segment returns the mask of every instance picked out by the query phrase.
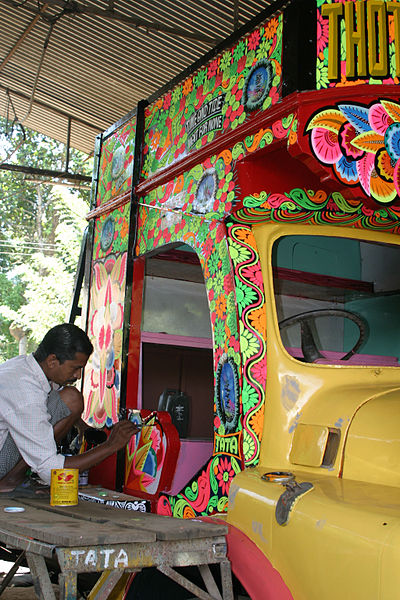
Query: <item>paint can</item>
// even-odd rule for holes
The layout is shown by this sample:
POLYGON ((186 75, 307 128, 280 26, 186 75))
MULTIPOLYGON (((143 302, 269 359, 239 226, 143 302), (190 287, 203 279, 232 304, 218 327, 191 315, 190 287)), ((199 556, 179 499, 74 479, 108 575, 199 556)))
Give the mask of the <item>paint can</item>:
POLYGON ((51 474, 50 499, 50 506, 72 506, 78 504, 78 487, 79 469, 52 469, 51 474))
POLYGON ((89 470, 84 471, 79 473, 78 483, 79 487, 88 485, 89 481, 89 470))

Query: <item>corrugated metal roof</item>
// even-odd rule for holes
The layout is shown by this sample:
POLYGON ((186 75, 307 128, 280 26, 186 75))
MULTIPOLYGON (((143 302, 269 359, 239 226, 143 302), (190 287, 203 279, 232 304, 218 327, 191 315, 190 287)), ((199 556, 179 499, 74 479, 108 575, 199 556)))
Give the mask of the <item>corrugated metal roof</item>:
POLYGON ((24 122, 25 125, 63 142, 67 140, 68 118, 71 117, 71 146, 89 153, 93 150, 95 135, 107 128, 136 106, 139 100, 147 98, 234 31, 239 26, 243 25, 272 3, 253 0, 131 0, 49 0, 45 3, 34 0, 0 0, 0 115, 14 117, 14 111, 20 120, 27 115, 33 90, 34 98, 31 111, 24 122), (42 49, 50 31, 50 35, 45 53, 42 49))

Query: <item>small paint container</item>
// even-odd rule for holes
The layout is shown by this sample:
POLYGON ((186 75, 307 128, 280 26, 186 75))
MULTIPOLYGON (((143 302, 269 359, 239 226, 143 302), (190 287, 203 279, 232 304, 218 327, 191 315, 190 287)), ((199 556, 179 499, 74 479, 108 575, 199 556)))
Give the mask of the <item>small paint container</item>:
POLYGON ((51 474, 50 499, 50 506, 72 506, 78 504, 78 489, 79 469, 52 469, 51 474))
POLYGON ((89 470, 84 471, 79 473, 78 483, 79 487, 88 485, 89 481, 89 470))

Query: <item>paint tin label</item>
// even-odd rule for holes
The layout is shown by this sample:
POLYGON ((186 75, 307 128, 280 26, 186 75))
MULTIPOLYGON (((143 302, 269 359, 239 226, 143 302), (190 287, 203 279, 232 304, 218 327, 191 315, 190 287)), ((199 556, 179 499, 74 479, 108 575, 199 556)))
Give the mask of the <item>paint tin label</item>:
POLYGON ((78 485, 79 469, 52 469, 51 474, 50 499, 50 505, 55 506, 70 506, 78 504, 78 485))

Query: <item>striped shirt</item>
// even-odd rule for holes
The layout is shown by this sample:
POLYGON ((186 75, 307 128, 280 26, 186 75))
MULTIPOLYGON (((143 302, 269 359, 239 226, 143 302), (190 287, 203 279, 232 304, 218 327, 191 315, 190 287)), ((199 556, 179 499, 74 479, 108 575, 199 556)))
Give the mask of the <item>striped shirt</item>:
POLYGON ((47 397, 52 388, 43 371, 33 355, 22 355, 7 361, 0 365, 0 454, 9 432, 25 461, 46 483, 50 483, 51 475, 51 469, 61 469, 64 465, 64 456, 57 454, 57 448, 54 438, 53 426, 49 422, 50 416, 47 410, 47 397))

